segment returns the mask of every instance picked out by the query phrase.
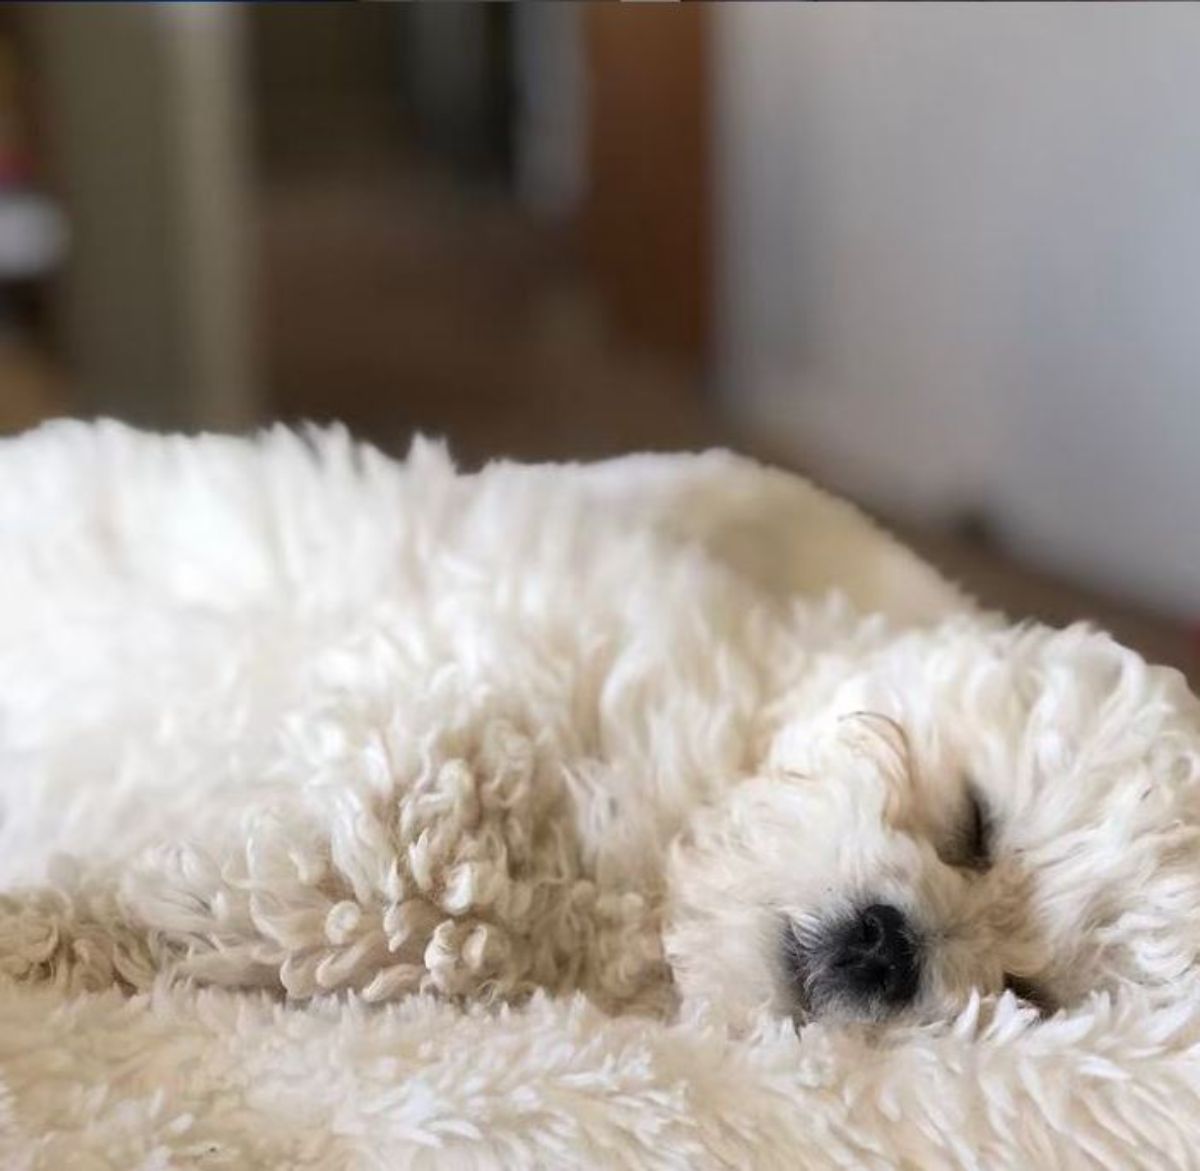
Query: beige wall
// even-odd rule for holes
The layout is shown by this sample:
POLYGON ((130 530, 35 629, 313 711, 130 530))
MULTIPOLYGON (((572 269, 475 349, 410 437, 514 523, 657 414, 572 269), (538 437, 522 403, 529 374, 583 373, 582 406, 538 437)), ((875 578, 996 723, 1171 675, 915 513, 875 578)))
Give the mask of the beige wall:
POLYGON ((34 14, 54 167, 72 226, 72 246, 63 287, 65 343, 75 397, 85 412, 117 415, 153 427, 240 428, 258 416, 253 375, 249 176, 242 96, 240 17, 236 6, 177 5, 44 6, 34 14))

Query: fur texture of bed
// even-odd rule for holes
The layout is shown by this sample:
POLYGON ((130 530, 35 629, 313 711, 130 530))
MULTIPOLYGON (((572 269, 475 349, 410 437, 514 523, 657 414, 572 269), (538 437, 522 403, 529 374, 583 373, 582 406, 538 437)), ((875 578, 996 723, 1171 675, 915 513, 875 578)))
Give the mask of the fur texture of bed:
POLYGON ((1200 1144, 1200 1003, 1194 995, 1100 994, 1046 1021, 1011 997, 971 999, 953 1020, 884 1030, 758 1017, 731 1032, 717 1005, 675 1003, 659 943, 661 878, 636 860, 657 855, 678 827, 669 796, 745 770, 764 736, 771 694, 722 642, 753 648, 770 671, 785 627, 808 652, 971 614, 968 600, 857 513, 797 479, 728 455, 637 457, 579 468, 496 465, 464 478, 436 445, 421 444, 400 464, 333 431, 271 432, 257 439, 153 437, 113 424, 58 423, 0 446, 0 1161, 3 1168, 346 1167, 1193 1167, 1200 1144), (522 843, 523 810, 549 798, 533 780, 547 745, 577 791, 650 779, 665 798, 647 818, 598 825, 588 880, 561 841, 522 843), (499 881, 488 853, 459 857, 436 834, 464 816, 476 827, 492 810, 506 857, 528 846, 529 891, 499 881), (416 774, 437 764, 433 804, 384 825, 372 813, 400 774, 416 774), (587 644, 574 619, 598 606, 619 617, 618 639, 587 644), (565 658, 540 660, 523 616, 536 612, 565 658), (621 533, 622 558, 606 560, 604 532, 621 533), (534 509, 543 519, 533 533, 513 521, 534 509))

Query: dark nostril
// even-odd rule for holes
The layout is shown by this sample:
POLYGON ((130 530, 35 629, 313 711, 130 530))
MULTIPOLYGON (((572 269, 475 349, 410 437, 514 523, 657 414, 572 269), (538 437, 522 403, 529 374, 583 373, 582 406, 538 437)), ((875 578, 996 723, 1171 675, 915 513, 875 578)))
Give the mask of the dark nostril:
POLYGON ((913 934, 903 913, 889 904, 873 904, 863 908, 844 930, 833 962, 847 991, 856 996, 879 1000, 896 1007, 909 1002, 916 997, 918 979, 918 956, 913 934))
POLYGON ((898 942, 906 933, 905 919, 901 912, 892 906, 884 904, 873 904, 860 912, 858 933, 860 946, 864 954, 878 954, 885 955, 895 950, 898 942))
POLYGON ((859 931, 860 943, 865 951, 874 951, 885 945, 891 916, 899 916, 895 909, 884 905, 875 904, 862 911, 859 918, 859 931))

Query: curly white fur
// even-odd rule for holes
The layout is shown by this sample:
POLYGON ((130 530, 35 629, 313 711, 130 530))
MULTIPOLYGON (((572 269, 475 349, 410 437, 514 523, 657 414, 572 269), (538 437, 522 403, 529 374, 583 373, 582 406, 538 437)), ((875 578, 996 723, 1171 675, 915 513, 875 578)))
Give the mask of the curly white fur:
POLYGON ((10 565, 1 604, 25 619, 4 643, 0 705, 6 721, 6 809, 0 855, 5 887, 46 881, 50 859, 64 854, 50 891, 16 898, 7 946, 0 965, 93 988, 116 976, 138 988, 164 965, 223 985, 279 987, 294 999, 347 988, 379 1001, 421 990, 467 999, 522 998, 536 987, 584 990, 607 1006, 664 1006, 668 988, 660 940, 666 848, 695 808, 744 775, 770 738, 764 705, 818 644, 851 621, 847 607, 799 607, 793 591, 850 576, 869 592, 882 547, 886 571, 928 585, 917 600, 951 594, 914 560, 838 520, 850 511, 791 479, 717 453, 683 463, 650 458, 577 471, 497 465, 474 477, 457 476, 441 449, 421 445, 403 468, 333 432, 301 438, 281 430, 257 449, 234 440, 153 439, 114 428, 50 430, 10 451, 6 466, 10 565), (770 525, 792 543, 832 534, 864 571, 844 576, 825 549, 777 547, 770 525), (62 586, 46 599, 47 566, 62 586))
MULTIPOLYGON (((582 992, 608 1012, 670 1015, 677 1002, 760 1037, 769 1017, 804 1015, 779 963, 779 931, 806 931, 867 899, 901 905, 927 940, 915 1021, 956 1016, 960 1036, 1009 972, 1037 982, 1057 1004, 1084 1004, 1081 1037, 1110 1011, 1094 992, 1131 996, 1148 1027, 1183 1038, 1193 1026, 1166 1016, 1191 995, 1200 936, 1200 711, 1180 679, 1089 630, 1013 629, 984 614, 852 510, 796 479, 727 455, 644 457, 574 468, 498 466, 459 476, 440 449, 422 444, 400 465, 334 431, 241 440, 148 437, 114 425, 60 424, 3 445, 0 456, 0 968, 14 983, 3 997, 146 990, 183 977, 300 1000, 348 992, 369 1003, 427 994, 462 1005, 524 1004, 535 991, 582 992), (984 796, 994 825, 990 867, 968 872, 952 857, 970 783, 984 796)), ((1040 1034, 1008 997, 998 1010, 1022 1038, 1040 1034)), ((904 1024, 887 1045, 934 1046, 944 1044, 904 1024)), ((786 1127, 758 1149, 785 1152, 800 1136, 786 1127)), ((161 989, 137 1011, 174 1013, 161 989)), ((531 1007, 530 1036, 560 1027, 531 1007)), ((798 1068, 819 1060, 812 1027, 798 1068)))

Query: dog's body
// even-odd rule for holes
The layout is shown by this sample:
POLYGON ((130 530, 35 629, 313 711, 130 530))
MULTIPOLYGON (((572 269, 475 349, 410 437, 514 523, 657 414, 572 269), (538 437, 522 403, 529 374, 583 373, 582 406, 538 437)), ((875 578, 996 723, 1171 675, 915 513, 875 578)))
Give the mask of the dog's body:
POLYGON ((180 445, 118 431, 79 431, 77 457, 39 470, 49 503, 0 599, 31 618, 3 647, 0 705, 5 812, 0 843, 7 912, 0 966, 20 976, 141 986, 165 969, 228 985, 277 988, 296 998, 351 988, 376 1001, 426 989, 462 1000, 518 999, 536 987, 584 989, 610 1009, 664 1010, 679 993, 741 1019, 766 1006, 787 1016, 929 1014, 1012 983, 1055 1004, 1126 980, 1169 989, 1188 977, 1200 946, 1200 715, 1181 680, 1088 631, 1013 630, 986 616, 851 510, 800 481, 727 456, 636 459, 577 469, 500 466, 458 477, 439 452, 422 448, 401 468, 328 432, 306 445, 277 433, 260 453, 233 440, 180 445), (65 559, 87 565, 87 588, 38 596, 65 559), (54 819, 69 793, 74 818, 54 819), (77 799, 90 773, 96 796, 77 799))

